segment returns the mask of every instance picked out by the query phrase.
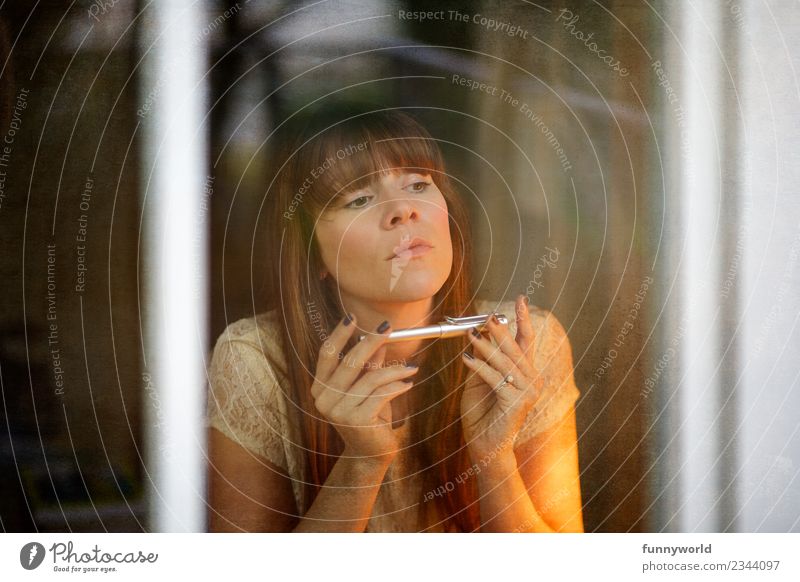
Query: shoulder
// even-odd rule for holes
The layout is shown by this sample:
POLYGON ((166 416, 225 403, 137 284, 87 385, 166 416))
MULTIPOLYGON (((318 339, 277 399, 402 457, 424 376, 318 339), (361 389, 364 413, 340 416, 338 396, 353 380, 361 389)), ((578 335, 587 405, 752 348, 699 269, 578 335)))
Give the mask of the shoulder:
POLYGON ((212 425, 228 435, 244 442, 242 434, 259 435, 260 440, 267 438, 258 427, 268 426, 277 427, 278 419, 286 416, 285 390, 288 386, 284 370, 285 361, 278 342, 279 337, 275 313, 264 313, 248 318, 241 319, 229 324, 217 339, 206 370, 208 385, 208 406, 207 413, 212 425))
POLYGON ((283 367, 284 363, 279 328, 278 314, 276 310, 261 313, 252 317, 240 319, 228 325, 216 340, 214 351, 228 349, 243 353, 255 351, 267 357, 271 362, 276 363, 283 367))
POLYGON ((221 371, 229 376, 247 373, 260 379, 270 378, 274 381, 280 380, 286 370, 285 359, 281 345, 278 316, 275 310, 250 317, 241 319, 229 324, 216 340, 211 357, 211 370, 217 377, 221 371))
POLYGON ((260 314, 253 317, 238 320, 228 325, 216 341, 207 371, 208 387, 206 416, 209 427, 216 429, 235 443, 287 470, 293 466, 286 458, 285 440, 290 434, 284 390, 286 386, 284 376, 278 372, 274 358, 282 361, 278 331, 274 314, 260 314))
POLYGON ((277 318, 277 313, 275 310, 259 314, 252 317, 240 319, 228 325, 220 335, 217 340, 217 344, 224 341, 238 341, 252 344, 258 346, 262 345, 266 341, 272 341, 278 337, 277 318))

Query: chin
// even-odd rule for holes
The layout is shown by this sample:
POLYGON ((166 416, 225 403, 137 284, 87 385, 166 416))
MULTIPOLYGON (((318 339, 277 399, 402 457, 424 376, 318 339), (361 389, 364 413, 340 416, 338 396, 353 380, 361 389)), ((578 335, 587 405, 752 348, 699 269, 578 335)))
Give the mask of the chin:
POLYGON ((388 297, 394 300, 411 302, 430 298, 436 294, 442 287, 447 279, 447 274, 416 273, 406 271, 399 276, 392 287, 390 278, 387 284, 388 297))

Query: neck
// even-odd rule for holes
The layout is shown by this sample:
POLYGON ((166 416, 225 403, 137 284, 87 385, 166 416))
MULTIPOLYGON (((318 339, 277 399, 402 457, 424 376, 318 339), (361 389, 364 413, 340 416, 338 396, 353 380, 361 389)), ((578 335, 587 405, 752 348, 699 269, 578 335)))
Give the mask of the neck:
MULTIPOLYGON (((379 325, 385 320, 391 324, 391 330, 424 326, 432 323, 432 317, 433 297, 410 302, 366 302, 356 298, 344 299, 345 312, 351 312, 356 316, 358 329, 357 333, 374 333, 379 325)), ((396 364, 409 364, 416 363, 420 358, 420 354, 416 354, 425 340, 409 341, 386 344, 386 354, 384 360, 387 365, 396 364)))

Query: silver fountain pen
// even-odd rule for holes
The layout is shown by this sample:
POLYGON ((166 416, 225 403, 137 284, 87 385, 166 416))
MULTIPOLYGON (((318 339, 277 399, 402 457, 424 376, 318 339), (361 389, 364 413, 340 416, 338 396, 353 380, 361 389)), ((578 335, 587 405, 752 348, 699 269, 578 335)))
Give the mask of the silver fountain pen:
MULTIPOLYGON (((388 336, 386 343, 423 339, 430 339, 454 337, 468 333, 474 328, 482 331, 492 314, 484 314, 475 316, 457 317, 445 317, 445 321, 436 324, 414 328, 409 328, 392 331, 388 336)), ((495 313, 496 317, 501 324, 508 324, 506 315, 495 313)), ((358 337, 359 342, 366 338, 367 333, 358 337)))

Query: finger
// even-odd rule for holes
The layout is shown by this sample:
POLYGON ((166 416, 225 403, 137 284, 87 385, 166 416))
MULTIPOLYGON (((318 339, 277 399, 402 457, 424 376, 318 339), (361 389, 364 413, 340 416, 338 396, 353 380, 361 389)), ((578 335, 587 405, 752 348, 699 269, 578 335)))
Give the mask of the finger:
POLYGON ((473 345, 474 355, 486 361, 502 375, 511 374, 517 377, 523 376, 523 372, 517 367, 512 359, 503 352, 503 344, 513 341, 508 333, 508 337, 499 337, 500 346, 496 346, 488 339, 483 338, 480 334, 471 333, 469 336, 470 340, 473 345))
POLYGON ((419 371, 419 367, 396 365, 398 366, 389 366, 368 372, 351 387, 347 392, 347 396, 352 396, 359 404, 363 403, 364 399, 373 394, 378 388, 396 381, 410 378, 419 371))
MULTIPOLYGON (((358 366, 349 354, 343 357, 338 369, 352 366, 352 374, 338 374, 334 372, 326 383, 322 384, 316 399, 315 403, 321 412, 329 411, 340 404, 343 398, 349 394, 357 384, 361 387, 360 396, 352 402, 347 402, 348 405, 356 405, 363 400, 364 395, 374 389, 375 381, 369 382, 365 385, 359 383, 369 372, 363 375, 361 379, 357 381, 358 374, 366 367, 370 369, 374 366, 381 366, 384 362, 386 349, 384 344, 378 348, 362 366, 358 366)), ((394 366, 389 368, 390 372, 396 369, 406 368, 394 366)), ((378 367, 378 370, 386 369, 378 367)), ((377 384, 386 383, 384 381, 377 384)))
POLYGON ((377 328, 375 333, 368 334, 364 340, 356 344, 343 358, 328 380, 329 383, 336 386, 351 386, 356 380, 370 358, 374 357, 378 349, 385 343, 392 327, 385 321, 377 328))
POLYGON ((473 389, 477 387, 483 386, 487 386, 487 384, 483 378, 478 374, 474 371, 470 370, 466 380, 464 384, 465 389, 473 389))
MULTIPOLYGON (((475 371, 471 369, 468 369, 468 376, 464 383, 464 392, 470 392, 481 402, 486 398, 493 393, 492 387, 485 381, 483 377, 475 371)), ((465 363, 468 363, 469 359, 472 355, 465 352, 464 354, 465 363)))
POLYGON ((517 327, 516 342, 524 354, 532 361, 533 351, 535 344, 535 333, 531 322, 527 296, 521 294, 517 301, 515 310, 517 327))
POLYGON ((494 368, 488 363, 473 355, 471 360, 468 354, 464 353, 462 358, 467 366, 478 374, 491 389, 497 393, 510 398, 518 398, 525 392, 522 388, 523 377, 518 380, 516 376, 513 385, 509 384, 501 385, 506 375, 494 368))
MULTIPOLYGON (((325 383, 339 364, 339 355, 356 328, 356 320, 354 314, 347 314, 334 329, 330 336, 324 341, 319 352, 315 376, 320 383, 325 383)), ((317 394, 311 394, 316 398, 317 394)))
POLYGON ((332 386, 328 384, 323 386, 320 393, 315 398, 314 403, 318 411, 328 418, 333 408, 339 403, 342 398, 344 391, 337 387, 332 386))
POLYGON ((486 361, 480 358, 465 352, 462 358, 468 368, 472 370, 487 384, 494 389, 503 379, 506 376, 493 367, 486 361))
POLYGON ((371 419, 377 417, 378 413, 395 398, 409 391, 414 385, 414 381, 397 381, 382 386, 376 389, 372 394, 368 396, 358 408, 359 412, 364 416, 371 419))
POLYGON ((368 369, 375 370, 381 368, 385 361, 386 349, 387 346, 385 344, 380 346, 376 352, 367 360, 366 365, 368 369))
POLYGON ((401 380, 409 378, 418 372, 419 368, 400 366, 390 366, 383 368, 370 371, 365 374, 352 386, 347 390, 339 390, 331 389, 332 395, 326 399, 337 404, 347 399, 348 404, 354 406, 360 406, 370 395, 375 394, 377 390, 385 385, 401 380))
POLYGON ((496 316, 492 315, 487 323, 487 327, 490 335, 496 342, 502 353, 505 354, 514 365, 526 374, 532 377, 534 374, 534 370, 528 358, 512 336, 508 327, 497 320, 496 316))

